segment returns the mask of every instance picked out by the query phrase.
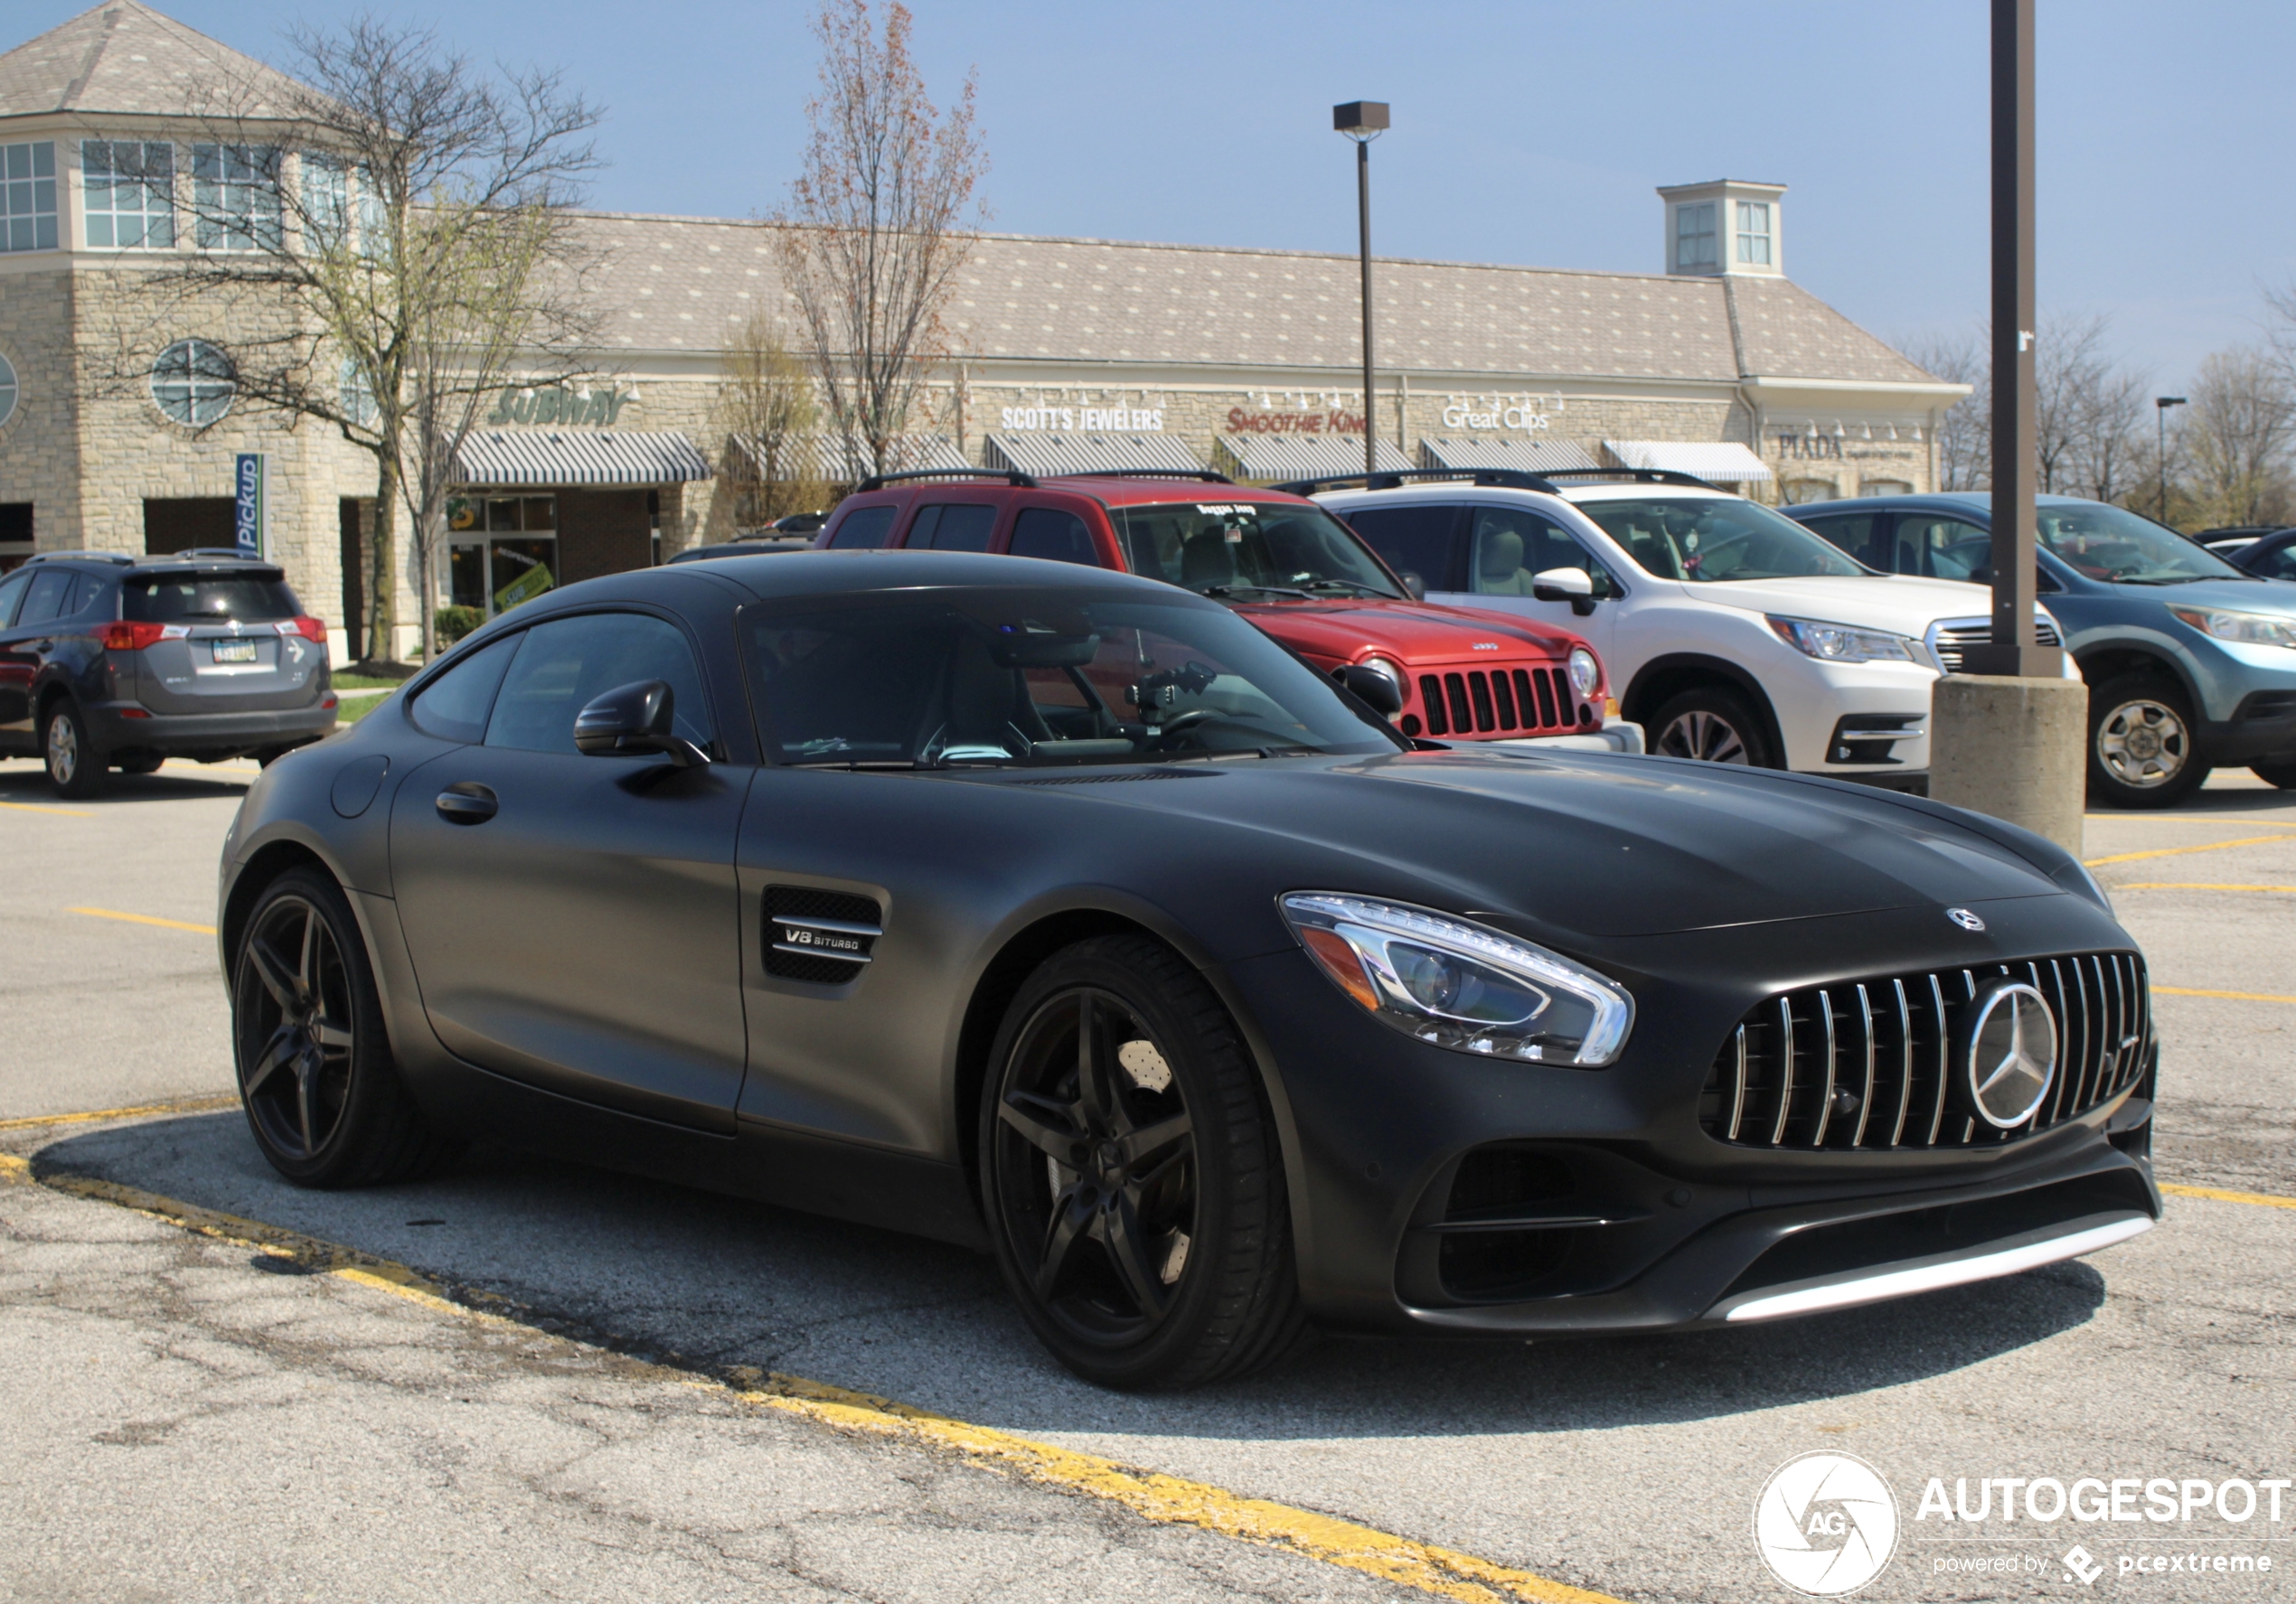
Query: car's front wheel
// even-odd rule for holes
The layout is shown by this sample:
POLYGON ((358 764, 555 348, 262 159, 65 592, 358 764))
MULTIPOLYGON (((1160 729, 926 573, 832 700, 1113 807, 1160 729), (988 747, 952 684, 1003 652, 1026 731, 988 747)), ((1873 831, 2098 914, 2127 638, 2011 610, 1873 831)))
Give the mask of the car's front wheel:
POLYGON ((42 720, 42 750, 48 778, 59 796, 71 799, 90 799, 101 793, 106 781, 106 762, 95 746, 80 709, 68 697, 60 697, 50 705, 42 720))
POLYGON ((1034 1333, 1068 1368, 1094 1384, 1124 1389, 1179 1388, 1239 1374, 1283 1355, 1303 1331, 1281 1159, 1266 1100, 1230 1018, 1203 979, 1168 948, 1142 935, 1090 940, 1054 956, 1031 975, 1010 1007, 993 1049, 979 1144, 984 1205, 1001 1268, 1034 1333))
POLYGON ((2173 806, 2206 781, 2210 768, 2201 758, 2192 708, 2178 686, 2153 675, 2131 674, 2118 677, 2091 690, 2088 766, 2090 791, 2103 801, 2122 808, 2154 809, 2173 806))
POLYGON ((330 1189, 409 1178, 429 1169, 447 1149, 428 1129, 401 1083, 385 1034, 380 999, 359 928, 338 886, 316 868, 302 868, 283 874, 264 889, 240 931, 231 960, 234 1055, 243 1107, 257 1142, 273 1167, 296 1185, 330 1189))
POLYGON ((1701 687, 1677 695, 1663 705, 1651 721, 1651 750, 1658 755, 1754 766, 1774 766, 1764 735, 1752 710, 1741 697, 1719 688, 1701 687))

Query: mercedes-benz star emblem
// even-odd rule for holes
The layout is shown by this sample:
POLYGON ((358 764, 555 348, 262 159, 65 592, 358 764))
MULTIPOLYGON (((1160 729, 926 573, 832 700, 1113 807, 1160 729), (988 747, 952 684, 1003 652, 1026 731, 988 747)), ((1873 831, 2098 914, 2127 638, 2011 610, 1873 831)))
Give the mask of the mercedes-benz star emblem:
POLYGON ((2035 986, 2022 981, 1999 980, 1973 998, 1965 1062, 1966 1087, 1971 1112, 1997 1130, 2009 1130, 2031 1119, 2052 1088, 2057 1067, 2058 1031, 2046 998, 2035 986))
POLYGON ((1964 930, 1973 933, 1983 933, 1987 927, 1984 920, 1970 909, 1955 906, 1945 909, 1945 914, 1949 920, 1964 930))

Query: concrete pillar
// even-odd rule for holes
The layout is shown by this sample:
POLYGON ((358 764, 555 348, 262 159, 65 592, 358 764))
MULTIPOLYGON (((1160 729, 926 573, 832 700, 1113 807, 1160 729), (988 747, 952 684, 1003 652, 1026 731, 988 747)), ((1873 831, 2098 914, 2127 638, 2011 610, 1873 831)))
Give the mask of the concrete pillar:
POLYGON ((1937 681, 1934 690, 1929 794, 1934 800, 2000 818, 2051 840, 2078 858, 2083 851, 2088 688, 2075 679, 1951 675, 1937 681))

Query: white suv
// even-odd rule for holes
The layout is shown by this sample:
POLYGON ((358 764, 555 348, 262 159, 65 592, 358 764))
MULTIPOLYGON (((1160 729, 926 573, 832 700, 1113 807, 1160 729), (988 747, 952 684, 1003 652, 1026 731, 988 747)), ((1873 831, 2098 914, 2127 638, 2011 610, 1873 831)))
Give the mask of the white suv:
MULTIPOLYGON (((1791 769, 1915 788, 1925 787, 1932 685, 1958 664, 1962 643, 1990 637, 1990 591, 1974 584, 1874 573, 1778 511, 1682 474, 1632 470, 1585 470, 1539 476, 1506 472, 1378 475, 1368 489, 1329 491, 1315 497, 1350 522, 1397 569, 1423 583, 1429 600, 1524 614, 1579 632, 1603 658, 1626 718, 1644 726, 1653 753, 1791 769)), ((2041 639, 2056 643, 2055 621, 2039 612, 2041 639)))

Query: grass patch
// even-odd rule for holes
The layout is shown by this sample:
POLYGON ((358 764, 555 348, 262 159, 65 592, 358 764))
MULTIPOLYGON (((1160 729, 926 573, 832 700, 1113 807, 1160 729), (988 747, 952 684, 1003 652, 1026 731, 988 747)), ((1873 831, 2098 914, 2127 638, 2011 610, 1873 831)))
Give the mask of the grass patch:
POLYGON ((399 680, 350 673, 338 673, 332 675, 330 684, 337 690, 383 689, 394 689, 405 681, 399 680))

